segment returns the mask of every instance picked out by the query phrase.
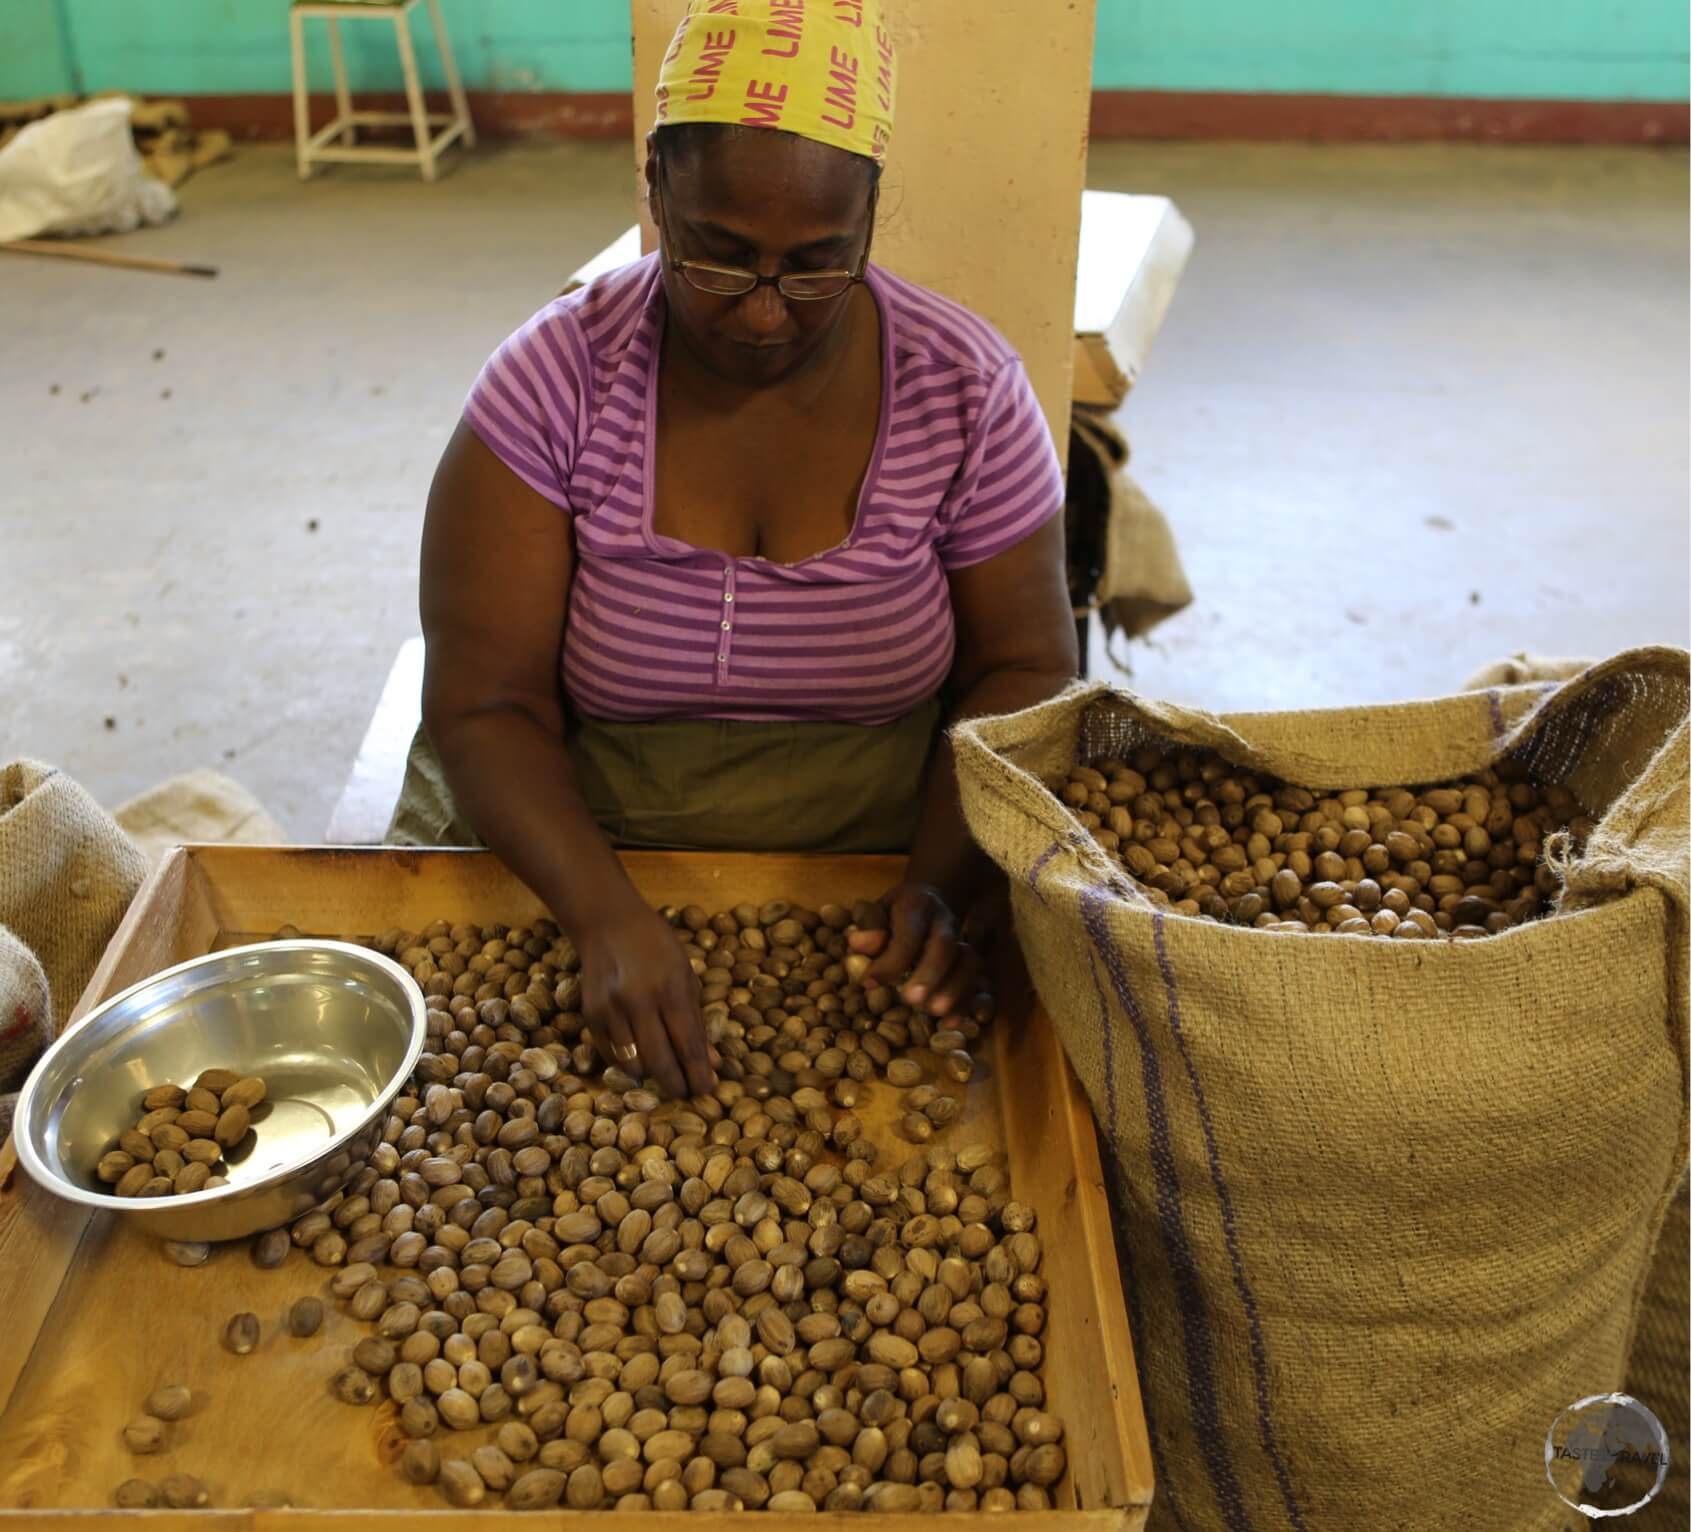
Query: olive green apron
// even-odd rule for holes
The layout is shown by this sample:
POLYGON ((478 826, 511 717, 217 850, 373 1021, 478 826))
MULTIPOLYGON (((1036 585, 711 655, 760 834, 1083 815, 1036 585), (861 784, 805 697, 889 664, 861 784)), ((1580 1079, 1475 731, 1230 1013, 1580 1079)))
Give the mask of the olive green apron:
MULTIPOLYGON (((923 782, 942 718, 938 698, 887 724, 678 720, 627 723, 582 718, 572 719, 567 744, 580 790, 594 819, 615 844, 626 848, 895 854, 908 850, 917 829, 923 782)), ((421 728, 410 750, 403 789, 385 840, 390 845, 478 846, 482 843, 454 807, 438 758, 421 728)))

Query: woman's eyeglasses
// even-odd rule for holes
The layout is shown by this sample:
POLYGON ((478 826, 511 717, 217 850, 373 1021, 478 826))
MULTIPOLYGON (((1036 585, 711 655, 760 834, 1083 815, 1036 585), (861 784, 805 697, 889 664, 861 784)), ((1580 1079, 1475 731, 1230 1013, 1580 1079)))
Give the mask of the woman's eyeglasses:
POLYGON ((855 272, 843 269, 761 276, 745 269, 721 266, 709 262, 671 259, 668 263, 693 289, 715 296, 729 297, 745 295, 763 286, 774 286, 784 298, 794 301, 813 301, 837 298, 863 278, 862 265, 855 272))
MULTIPOLYGON (((748 270, 707 261, 675 259, 669 254, 663 219, 659 218, 660 240, 666 245, 662 255, 666 265, 697 291, 719 297, 740 297, 766 286, 774 286, 785 299, 800 302, 821 301, 840 297, 854 285, 864 280, 869 254, 869 241, 855 270, 834 269, 763 276, 748 270)), ((665 166, 660 162, 656 183, 661 201, 665 166)), ((872 191, 870 200, 871 238, 877 193, 872 191)))

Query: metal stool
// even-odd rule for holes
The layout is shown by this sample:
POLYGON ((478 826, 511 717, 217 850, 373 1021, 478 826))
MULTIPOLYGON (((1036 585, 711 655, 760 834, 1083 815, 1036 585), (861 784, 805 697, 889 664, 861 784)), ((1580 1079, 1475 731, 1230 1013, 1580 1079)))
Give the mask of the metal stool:
POLYGON ((456 137, 471 148, 477 140, 463 88, 453 57, 438 0, 426 0, 453 112, 430 115, 419 79, 408 16, 421 0, 293 0, 290 13, 296 148, 299 178, 308 179, 315 162, 372 162, 418 164, 425 182, 436 179, 436 158, 456 137), (339 32, 339 21, 344 18, 385 18, 393 22, 406 86, 408 113, 353 110, 339 32), (326 127, 312 134, 303 23, 310 17, 326 19, 335 80, 336 114, 326 127), (358 126, 410 124, 415 138, 415 149, 356 146, 358 126), (432 126, 441 126, 441 131, 431 137, 432 126))

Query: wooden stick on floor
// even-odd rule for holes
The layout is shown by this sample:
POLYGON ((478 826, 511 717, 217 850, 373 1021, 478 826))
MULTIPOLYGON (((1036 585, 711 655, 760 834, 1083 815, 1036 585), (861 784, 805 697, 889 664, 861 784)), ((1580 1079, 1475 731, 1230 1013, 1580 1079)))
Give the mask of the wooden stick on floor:
POLYGON ((214 277, 218 275, 218 267, 124 254, 97 247, 84 247, 60 241, 31 239, 0 242, 0 251, 67 258, 111 266, 169 274, 214 277))

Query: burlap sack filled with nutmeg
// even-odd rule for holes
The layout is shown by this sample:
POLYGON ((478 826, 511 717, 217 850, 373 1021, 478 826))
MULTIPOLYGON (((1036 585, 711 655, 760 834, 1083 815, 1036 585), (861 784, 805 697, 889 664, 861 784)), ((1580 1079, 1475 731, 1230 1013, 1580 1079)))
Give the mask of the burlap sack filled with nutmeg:
MULTIPOLYGON (((1687 1158, 1688 699, 1691 671, 1685 652, 1654 648, 1623 655, 1558 686, 1503 687, 1421 703, 1220 718, 1088 685, 1015 716, 966 722, 953 731, 963 801, 974 836, 1010 875, 1019 936, 1036 986, 1093 1104, 1113 1181, 1122 1265, 1157 1484, 1151 1528, 1230 1529, 1486 1528, 1486 1532, 1557 1532, 1581 1522, 1546 1483, 1544 1441, 1557 1414, 1578 1399, 1623 1387, 1650 1266, 1687 1158), (1560 890, 1550 916, 1477 941, 1404 941, 1251 929, 1174 914, 1147 899, 1042 780, 1145 744, 1212 750, 1254 771, 1317 790, 1446 782, 1510 758, 1532 781, 1567 785, 1597 822, 1581 848, 1556 846, 1560 890)), ((1663 1418, 1678 1455, 1686 1422, 1663 1418)))
POLYGON ((14 1095, 42 1049, 69 1016, 147 870, 144 856, 86 790, 54 768, 26 759, 0 766, 0 923, 8 937, 0 946, 0 1135, 9 1130, 14 1095))

